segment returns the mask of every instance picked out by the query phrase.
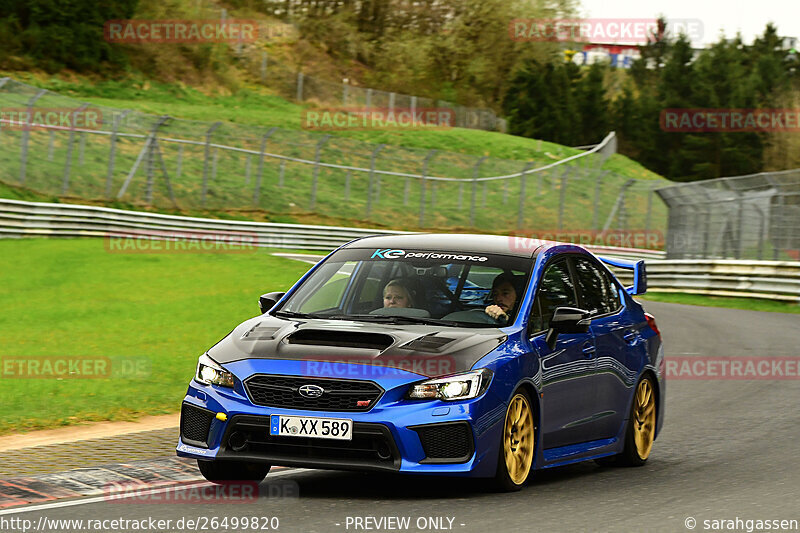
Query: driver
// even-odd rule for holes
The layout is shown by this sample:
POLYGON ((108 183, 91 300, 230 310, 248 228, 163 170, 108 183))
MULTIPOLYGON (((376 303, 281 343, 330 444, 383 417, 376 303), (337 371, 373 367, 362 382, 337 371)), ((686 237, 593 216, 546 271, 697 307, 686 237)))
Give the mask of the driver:
POLYGON ((389 282, 385 287, 383 293, 383 308, 410 308, 414 307, 411 294, 408 288, 399 280, 396 279, 389 282))
POLYGON ((493 303, 485 308, 485 313, 495 320, 504 324, 508 323, 510 317, 517 302, 518 295, 514 282, 514 278, 511 274, 503 273, 495 278, 492 285, 491 296, 493 303))

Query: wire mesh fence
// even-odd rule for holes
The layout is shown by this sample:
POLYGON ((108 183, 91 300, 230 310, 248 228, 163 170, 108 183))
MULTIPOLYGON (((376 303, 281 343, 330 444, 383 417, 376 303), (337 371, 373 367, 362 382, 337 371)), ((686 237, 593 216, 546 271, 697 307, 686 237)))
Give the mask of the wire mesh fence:
POLYGON ((604 167, 607 159, 617 148, 613 132, 600 145, 568 157, 541 151, 528 161, 473 156, 461 153, 373 144, 345 137, 271 127, 185 120, 88 104, 6 78, 0 80, 0 180, 54 196, 117 200, 134 205, 181 211, 223 211, 244 216, 256 209, 276 215, 309 215, 327 223, 360 220, 371 225, 405 229, 434 228, 473 228, 491 232, 515 231, 535 237, 598 244, 658 248, 666 220, 666 207, 660 202, 652 202, 654 187, 664 182, 653 180, 630 180, 604 167), (69 119, 55 125, 42 120, 40 114, 59 109, 69 119), (649 232, 648 243, 633 242, 623 234, 649 232), (599 234, 616 231, 614 243, 599 234), (25 111, 9 119, 9 110, 25 111))
POLYGON ((669 259, 718 258, 773 260, 800 260, 800 169, 708 180, 666 187, 656 191, 669 208, 668 223, 667 255, 669 259))
POLYGON ((323 105, 333 105, 346 108, 396 110, 421 110, 426 109, 447 110, 452 113, 452 125, 457 127, 506 132, 507 126, 506 120, 497 116, 493 109, 462 106, 447 101, 357 86, 349 83, 339 83, 306 74, 301 69, 292 67, 270 58, 265 50, 257 53, 242 53, 239 57, 239 64, 245 66, 250 73, 264 85, 274 90, 283 97, 299 102, 310 102, 323 105))

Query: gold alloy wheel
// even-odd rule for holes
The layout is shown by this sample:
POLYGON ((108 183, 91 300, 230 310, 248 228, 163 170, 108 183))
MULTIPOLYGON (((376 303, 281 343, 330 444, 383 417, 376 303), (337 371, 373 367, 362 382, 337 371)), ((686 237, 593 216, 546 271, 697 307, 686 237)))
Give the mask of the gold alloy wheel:
POLYGON ((634 414, 634 440, 637 452, 639 456, 642 460, 646 460, 649 456, 653 447, 655 425, 656 421, 655 402, 655 397, 651 381, 647 377, 640 382, 635 395, 634 414))
POLYGON ((533 417, 529 402, 523 394, 517 393, 511 400, 506 415, 503 441, 505 462, 509 476, 514 484, 521 485, 527 477, 533 460, 534 444, 534 434, 533 417))

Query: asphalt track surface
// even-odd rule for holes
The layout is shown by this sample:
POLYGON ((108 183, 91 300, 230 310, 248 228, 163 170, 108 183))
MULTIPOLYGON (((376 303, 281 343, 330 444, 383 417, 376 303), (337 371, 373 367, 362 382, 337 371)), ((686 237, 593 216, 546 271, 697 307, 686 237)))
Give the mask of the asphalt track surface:
MULTIPOLYGON (((465 532, 548 531, 689 531, 694 518, 696 531, 719 530, 707 519, 742 520, 738 531, 747 531, 747 520, 800 520, 800 380, 713 380, 671 380, 668 384, 665 425, 646 466, 639 468, 612 468, 583 463, 536 473, 522 492, 506 494, 485 493, 480 480, 469 480, 308 470, 282 470, 266 480, 292 489, 300 496, 285 498, 262 496, 255 504, 125 504, 88 499, 88 503, 66 507, 46 507, 0 518, 96 519, 135 518, 173 519, 205 517, 278 517, 278 531, 304 532, 355 531, 461 531, 465 532), (410 517, 409 528, 401 529, 355 527, 354 518, 410 517), (427 517, 444 517, 443 526, 432 527, 427 517)), ((800 333, 800 315, 769 313, 648 302, 647 309, 655 315, 663 335, 667 357, 797 356, 797 338, 800 333)), ((158 531, 179 531, 175 526, 158 531)))

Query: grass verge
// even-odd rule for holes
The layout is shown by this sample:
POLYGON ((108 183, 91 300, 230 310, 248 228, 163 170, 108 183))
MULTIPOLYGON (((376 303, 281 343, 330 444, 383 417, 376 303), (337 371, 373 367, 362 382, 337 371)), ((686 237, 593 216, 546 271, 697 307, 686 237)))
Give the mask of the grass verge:
POLYGON ((2 362, 0 401, 5 413, 0 423, 0 434, 68 425, 89 421, 132 419, 140 415, 176 412, 199 355, 242 321, 258 314, 257 299, 261 293, 289 288, 310 265, 273 256, 263 250, 246 253, 185 253, 181 254, 107 253, 102 239, 66 240, 25 239, 0 241, 0 301, 4 312, 0 316, 0 358, 2 362), (13 378, 9 374, 16 358, 47 357, 110 358, 113 377, 75 379, 13 378), (137 371, 123 375, 116 374, 115 364, 137 367, 137 371))
POLYGON ((700 306, 742 309, 756 311, 790 313, 800 314, 800 305, 784 302, 751 298, 745 298, 710 296, 691 294, 649 291, 644 295, 639 297, 644 300, 700 306))

